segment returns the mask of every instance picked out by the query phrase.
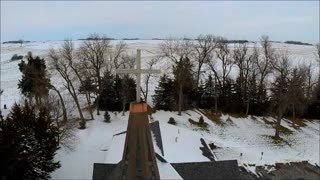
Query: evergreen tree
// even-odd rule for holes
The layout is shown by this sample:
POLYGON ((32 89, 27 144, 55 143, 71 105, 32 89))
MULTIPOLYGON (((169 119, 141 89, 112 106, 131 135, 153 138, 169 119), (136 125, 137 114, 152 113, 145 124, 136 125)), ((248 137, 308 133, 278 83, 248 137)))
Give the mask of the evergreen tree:
POLYGON ((154 107, 157 109, 169 110, 173 110, 174 102, 174 93, 173 95, 174 89, 174 84, 172 80, 165 74, 160 78, 158 85, 155 90, 155 95, 153 95, 153 97, 154 107))
MULTIPOLYGON (((257 77, 256 72, 252 73, 249 79, 248 86, 248 90, 247 94, 248 98, 247 106, 249 106, 247 110, 248 111, 250 111, 250 114, 260 115, 262 114, 260 109, 259 108, 258 104, 259 98, 258 90, 257 77)), ((267 108, 266 106, 265 108, 267 108)))
POLYGON ((210 109, 214 107, 215 103, 214 104, 216 93, 215 88, 215 84, 211 75, 209 75, 208 78, 205 83, 204 86, 202 98, 202 101, 199 107, 201 108, 210 109))
POLYGON ((96 91, 96 86, 94 84, 93 80, 89 77, 87 77, 80 86, 79 88, 79 92, 82 94, 84 94, 89 93, 89 94, 97 92, 96 91))
POLYGON ((18 63, 20 72, 22 72, 22 78, 23 79, 19 80, 18 87, 23 95, 32 100, 32 98, 35 98, 37 104, 41 104, 41 99, 47 97, 49 90, 50 79, 48 77, 46 73, 46 67, 44 59, 37 56, 38 57, 33 57, 31 52, 29 52, 27 56, 27 58, 28 62, 26 63, 22 60, 19 64, 18 63))
MULTIPOLYGON (((101 96, 98 103, 99 103, 99 105, 100 109, 104 110, 108 110, 113 111, 122 109, 117 98, 119 98, 119 96, 117 96, 117 92, 114 91, 115 87, 115 77, 108 71, 107 70, 104 74, 102 81, 103 87, 101 94, 101 96)), ((121 87, 117 87, 118 91, 121 91, 121 87)))
POLYGON ((320 115, 320 81, 319 81, 313 91, 312 96, 312 100, 310 104, 308 106, 305 113, 305 117, 309 118, 318 119, 319 119, 320 115))
POLYGON ((207 108, 204 106, 208 105, 206 104, 205 93, 205 85, 202 81, 201 79, 200 82, 197 88, 196 93, 196 106, 200 108, 207 108))
POLYGON ((291 115, 292 115, 292 119, 295 120, 296 116, 300 116, 302 114, 304 107, 305 109, 304 105, 306 104, 307 100, 305 96, 305 91, 306 83, 305 85, 306 79, 306 71, 303 69, 294 68, 292 72, 291 71, 291 76, 289 80, 288 95, 288 100, 290 104, 291 107, 288 110, 291 115))
POLYGON ((177 106, 178 111, 178 115, 181 115, 181 110, 185 109, 190 106, 191 102, 190 103, 191 97, 190 99, 189 93, 192 93, 194 82, 192 72, 192 65, 189 58, 187 57, 180 57, 180 60, 176 62, 174 66, 173 67, 174 81, 178 90, 178 104, 177 102, 178 108, 177 106))
POLYGON ((103 86, 103 88, 101 93, 101 97, 99 99, 99 106, 101 110, 116 111, 122 111, 124 106, 125 110, 129 109, 129 104, 130 102, 135 100, 136 91, 136 87, 135 80, 128 76, 124 76, 126 77, 122 78, 118 76, 113 76, 110 72, 106 72, 102 80, 103 86))
POLYGON ((243 92, 244 94, 243 89, 241 86, 242 86, 241 79, 239 76, 236 80, 236 81, 233 86, 234 86, 235 93, 233 98, 232 100, 233 108, 234 112, 239 113, 243 113, 245 109, 244 103, 245 99, 244 101, 243 97, 244 99, 243 92))
POLYGON ((47 110, 41 107, 37 114, 34 107, 25 102, 25 106, 21 107, 15 103, 10 114, 6 119, 0 121, 0 177, 6 179, 50 179, 50 173, 60 167, 60 163, 55 161, 54 162, 54 157, 59 147, 58 136, 59 138, 59 130, 53 122, 47 110))
POLYGON ((124 116, 124 111, 129 109, 130 102, 135 101, 136 97, 136 85, 135 80, 128 75, 125 75, 123 79, 122 80, 122 88, 121 98, 118 99, 122 99, 122 106, 123 114, 124 116))

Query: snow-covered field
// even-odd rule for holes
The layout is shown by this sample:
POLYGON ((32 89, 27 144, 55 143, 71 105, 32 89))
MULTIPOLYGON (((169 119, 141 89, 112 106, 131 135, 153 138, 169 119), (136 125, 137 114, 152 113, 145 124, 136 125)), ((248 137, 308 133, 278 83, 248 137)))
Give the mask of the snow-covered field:
MULTIPOLYGON (((19 44, 1 44, 1 57, 0 61, 1 65, 1 80, 0 87, 5 90, 1 98, 1 105, 5 104, 10 108, 15 101, 20 102, 20 97, 19 91, 17 87, 18 80, 21 79, 21 74, 18 68, 19 61, 10 62, 11 57, 15 54, 22 55, 27 55, 27 52, 31 51, 34 56, 46 57, 49 48, 60 48, 64 41, 47 41, 43 42, 33 42, 21 45, 19 44)), ((292 45, 279 43, 273 43, 273 47, 276 49, 283 49, 287 50, 292 64, 297 66, 303 64, 308 65, 311 63, 313 66, 312 71, 316 73, 313 77, 317 77, 318 67, 315 61, 315 47, 313 46, 292 45)), ((142 49, 142 67, 146 66, 147 61, 154 56, 159 50, 158 46, 161 41, 159 40, 137 40, 135 41, 125 41, 128 45, 128 54, 135 53, 137 48, 142 49)), ((162 60, 153 67, 161 70, 163 74, 171 74, 170 71, 173 64, 168 60, 162 60)), ((155 77, 150 79, 149 96, 152 96, 159 77, 159 75, 155 75, 155 77)), ((58 87, 62 87, 61 80, 52 73, 51 82, 58 87)), ((233 70, 229 75, 234 78, 237 74, 237 70, 235 66, 233 66, 233 70)), ((79 47, 82 41, 80 40, 75 40, 74 42, 75 48, 79 47)), ((251 42, 248 46, 249 48, 255 46, 251 42)), ((112 45, 117 43, 120 41, 112 41, 112 45)), ((151 97, 147 103, 152 104, 151 97)), ((230 43, 230 48, 234 47, 234 45, 230 43)), ((207 67, 203 66, 203 70, 207 70, 207 67)), ((206 72, 202 75, 205 76, 206 72)), ((46 59, 48 64, 48 60, 46 59)))
MULTIPOLYGON (((270 117, 259 117, 235 118, 228 115, 223 115, 220 117, 221 125, 205 118, 205 122, 209 124, 208 131, 202 130, 188 122, 189 118, 197 121, 201 114, 198 110, 184 112, 182 116, 177 116, 175 112, 158 111, 153 115, 154 119, 160 121, 160 126, 163 136, 163 141, 165 146, 165 158, 170 162, 208 161, 207 158, 201 155, 199 138, 204 138, 207 143, 214 142, 219 148, 213 151, 218 161, 219 160, 237 159, 240 165, 252 170, 254 166, 267 164, 273 164, 277 162, 284 162, 308 160, 312 164, 320 164, 319 149, 320 124, 319 121, 305 121, 306 126, 298 128, 293 128, 288 120, 284 120, 281 125, 292 131, 291 133, 282 136, 287 143, 275 144, 270 137, 275 131, 269 123, 275 120, 270 117), (177 122, 176 126, 166 124, 170 117, 174 117, 177 122), (255 164, 249 167, 248 164, 255 164)), ((114 155, 114 162, 122 151, 117 151, 118 155, 111 151, 111 146, 115 146, 122 147, 121 141, 113 141, 113 134, 120 132, 125 130, 127 125, 128 111, 125 116, 117 115, 111 113, 111 123, 103 123, 103 115, 96 116, 95 120, 87 122, 87 129, 83 130, 75 129, 75 141, 73 142, 74 150, 72 151, 63 148, 59 150, 56 159, 61 161, 61 168, 55 171, 52 175, 54 179, 92 179, 93 163, 103 163, 109 157, 114 155), (113 142, 119 142, 119 144, 111 143, 113 142)), ((18 67, 19 61, 9 62, 13 54, 26 55, 28 51, 32 51, 34 55, 37 55, 45 57, 49 47, 58 48, 63 42, 61 41, 50 41, 46 42, 35 42, 22 45, 24 46, 9 44, 5 45, 1 44, 1 89, 5 90, 1 98, 1 109, 5 116, 9 111, 2 108, 5 103, 10 108, 14 102, 19 102, 21 98, 17 85, 18 81, 21 77, 18 67)), ((302 46, 282 44, 275 43, 274 48, 287 48, 292 59, 292 63, 296 65, 314 63, 314 54, 315 48, 312 46, 302 46)), ((132 53, 138 48, 142 49, 142 67, 148 59, 153 55, 149 52, 156 52, 158 45, 161 41, 141 40, 137 41, 127 41, 129 48, 132 53)), ((161 61, 154 67, 161 69, 163 73, 168 73, 171 66, 170 62, 166 61, 161 61)), ((150 80, 149 95, 152 95, 159 76, 150 80)), ((59 78, 53 74, 52 83, 60 87, 59 78)), ((75 41, 75 45, 77 48, 82 41, 75 41)), ((147 103, 152 104, 150 96, 147 103)), ((314 71, 318 72, 315 66, 314 71)))

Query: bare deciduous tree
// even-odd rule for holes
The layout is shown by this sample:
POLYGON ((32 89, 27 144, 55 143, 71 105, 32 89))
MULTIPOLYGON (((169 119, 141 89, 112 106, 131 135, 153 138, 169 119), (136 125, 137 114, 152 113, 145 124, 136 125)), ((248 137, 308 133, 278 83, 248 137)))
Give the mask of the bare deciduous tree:
POLYGON ((195 48, 197 66, 196 75, 196 87, 198 87, 199 83, 200 76, 202 71, 201 70, 202 67, 204 63, 205 63, 210 59, 212 58, 215 47, 216 49, 217 43, 217 38, 212 35, 199 35, 197 39, 195 44, 194 45, 194 50, 195 48))
POLYGON ((245 100, 246 106, 246 117, 249 113, 250 103, 250 98, 251 98, 253 94, 252 94, 255 88, 256 83, 257 67, 255 63, 259 57, 259 52, 258 48, 254 45, 252 54, 250 55, 245 64, 245 72, 246 96, 245 100))
POLYGON ((264 35, 261 38, 262 56, 261 58, 257 58, 255 64, 256 62, 256 64, 260 78, 259 83, 259 87, 260 101, 262 101, 262 96, 260 95, 265 94, 262 92, 264 88, 265 80, 268 75, 271 71, 272 66, 270 65, 274 62, 272 62, 274 59, 274 49, 273 49, 270 41, 268 36, 264 35))
POLYGON ((168 58, 174 62, 174 63, 178 63, 179 62, 181 57, 186 57, 191 58, 194 52, 193 49, 193 44, 191 40, 184 38, 186 39, 181 40, 172 38, 168 38, 168 39, 163 41, 159 46, 160 52, 160 57, 164 57, 168 58))
MULTIPOLYGON (((73 143, 75 139, 74 130, 77 124, 73 121, 65 121, 64 118, 65 114, 64 109, 60 109, 60 102, 55 95, 51 94, 50 93, 46 104, 48 111, 49 109, 50 114, 59 130, 59 134, 58 139, 57 139, 60 145, 69 150, 73 150, 74 146, 73 147, 73 143), (62 122, 61 120, 61 116, 63 117, 62 122)), ((53 90, 58 90, 53 86, 52 86, 53 90)), ((57 94, 60 96, 60 93, 57 94)))
POLYGON ((243 43, 235 47, 233 55, 234 61, 239 70, 239 78, 238 82, 237 82, 240 88, 243 102, 242 102, 245 107, 246 107, 245 112, 246 116, 247 114, 248 116, 250 103, 248 91, 250 73, 253 72, 255 73, 255 70, 253 62, 258 56, 258 52, 255 46, 253 49, 253 51, 251 55, 249 55, 248 50, 247 44, 243 43))
POLYGON ((85 128, 85 121, 80 105, 78 98, 78 93, 77 95, 76 89, 74 85, 74 76, 72 73, 73 71, 68 60, 65 57, 69 56, 67 55, 62 55, 64 54, 62 49, 59 49, 59 52, 57 52, 53 49, 50 49, 49 52, 48 56, 51 60, 51 65, 50 63, 51 68, 57 71, 64 81, 64 85, 72 97, 76 105, 79 112, 80 118, 80 128, 85 128))
POLYGON ((273 61, 271 65, 277 74, 275 82, 274 81, 272 90, 273 96, 273 100, 275 107, 277 119, 276 125, 275 138, 280 138, 280 134, 281 120, 284 114, 290 103, 289 100, 289 95, 288 91, 289 79, 290 67, 289 58, 286 52, 282 51, 281 51, 279 55, 275 56, 275 61, 273 61))
MULTIPOLYGON (((126 57, 125 53, 127 49, 127 45, 124 41, 120 41, 119 43, 115 45, 115 47, 111 50, 110 54, 110 58, 111 66, 112 67, 116 70, 120 68, 122 65, 123 67, 127 56, 126 57)), ((110 68, 109 70, 111 70, 110 68)))
POLYGON ((136 57, 134 54, 130 54, 126 53, 122 55, 121 60, 122 58, 121 62, 123 62, 119 65, 122 65, 124 69, 126 68, 133 69, 135 65, 136 57))
POLYGON ((192 70, 190 67, 192 68, 192 65, 190 60, 194 55, 194 46, 193 42, 189 39, 185 38, 181 40, 170 38, 166 40, 165 40, 161 43, 159 47, 160 49, 160 55, 158 56, 165 58, 169 58, 175 65, 173 69, 173 73, 178 84, 179 88, 178 87, 179 91, 178 111, 178 115, 181 115, 182 106, 183 98, 183 89, 186 85, 188 82, 190 87, 193 87, 194 81, 193 83, 192 70))
MULTIPOLYGON (((141 86, 141 91, 144 97, 145 102, 147 102, 148 97, 149 85, 149 81, 152 76, 152 74, 146 74, 142 76, 144 76, 144 78, 145 88, 142 88, 141 86)), ((157 56, 151 59, 151 60, 147 62, 147 69, 151 70, 155 64, 159 61, 160 57, 157 56)))
POLYGON ((88 40, 83 41, 81 45, 80 46, 79 52, 82 59, 88 62, 88 66, 94 73, 95 77, 97 80, 98 89, 97 92, 97 115, 100 115, 99 106, 99 102, 100 96, 102 89, 102 77, 103 69, 105 66, 107 62, 107 56, 110 52, 111 47, 109 38, 101 36, 97 34, 92 34, 88 39, 88 40))
POLYGON ((67 120, 67 111, 66 109, 64 100, 60 92, 54 85, 50 84, 50 87, 48 87, 57 93, 60 100, 60 103, 58 103, 59 108, 61 105, 63 120, 63 122, 66 122, 67 120))
POLYGON ((215 54, 217 58, 216 60, 215 57, 211 58, 207 63, 213 73, 214 73, 215 79, 217 81, 219 88, 221 91, 222 97, 225 97, 226 93, 224 88, 234 63, 233 59, 231 58, 231 54, 230 49, 226 41, 226 39, 220 38, 218 41, 217 48, 215 48, 215 54), (217 60, 218 60, 220 64, 219 64, 222 71, 220 72, 218 71, 217 64, 218 63, 217 60))

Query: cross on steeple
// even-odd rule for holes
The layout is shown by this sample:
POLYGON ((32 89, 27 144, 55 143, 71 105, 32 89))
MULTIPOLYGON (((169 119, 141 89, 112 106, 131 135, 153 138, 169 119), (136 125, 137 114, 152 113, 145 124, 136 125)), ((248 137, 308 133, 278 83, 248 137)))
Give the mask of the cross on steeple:
POLYGON ((116 70, 116 73, 121 74, 135 74, 136 76, 136 102, 139 103, 141 98, 141 88, 140 90, 141 84, 141 74, 158 74, 162 72, 160 70, 142 69, 141 68, 141 50, 139 49, 137 49, 136 64, 136 69, 120 69, 116 70))

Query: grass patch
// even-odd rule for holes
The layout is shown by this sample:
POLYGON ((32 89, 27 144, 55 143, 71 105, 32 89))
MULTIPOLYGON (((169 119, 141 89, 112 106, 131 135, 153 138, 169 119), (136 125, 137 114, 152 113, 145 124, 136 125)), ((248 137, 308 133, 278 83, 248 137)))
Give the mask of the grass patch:
POLYGON ((194 125, 198 126, 199 128, 200 129, 204 131, 209 131, 208 128, 208 124, 206 122, 202 123, 200 123, 191 119, 190 117, 189 119, 188 119, 191 124, 194 125))
POLYGON ((244 115, 246 114, 234 113, 228 113, 229 115, 235 118, 246 118, 249 116, 244 115))
POLYGON ((280 126, 280 133, 287 135, 289 135, 293 133, 294 132, 289 129, 283 126, 280 126))
POLYGON ((262 135, 265 137, 270 140, 273 144, 277 145, 284 146, 286 145, 291 146, 291 143, 283 138, 279 137, 281 138, 275 138, 274 136, 268 135, 262 135))
POLYGON ((269 125, 273 125, 272 126, 276 123, 272 121, 268 121, 264 116, 262 119, 263 120, 265 124, 269 125))
POLYGON ((290 118, 288 119, 291 123, 291 127, 295 128, 296 129, 301 128, 299 127, 304 127, 307 125, 303 122, 305 122, 305 120, 299 118, 295 118, 295 119, 290 118))

